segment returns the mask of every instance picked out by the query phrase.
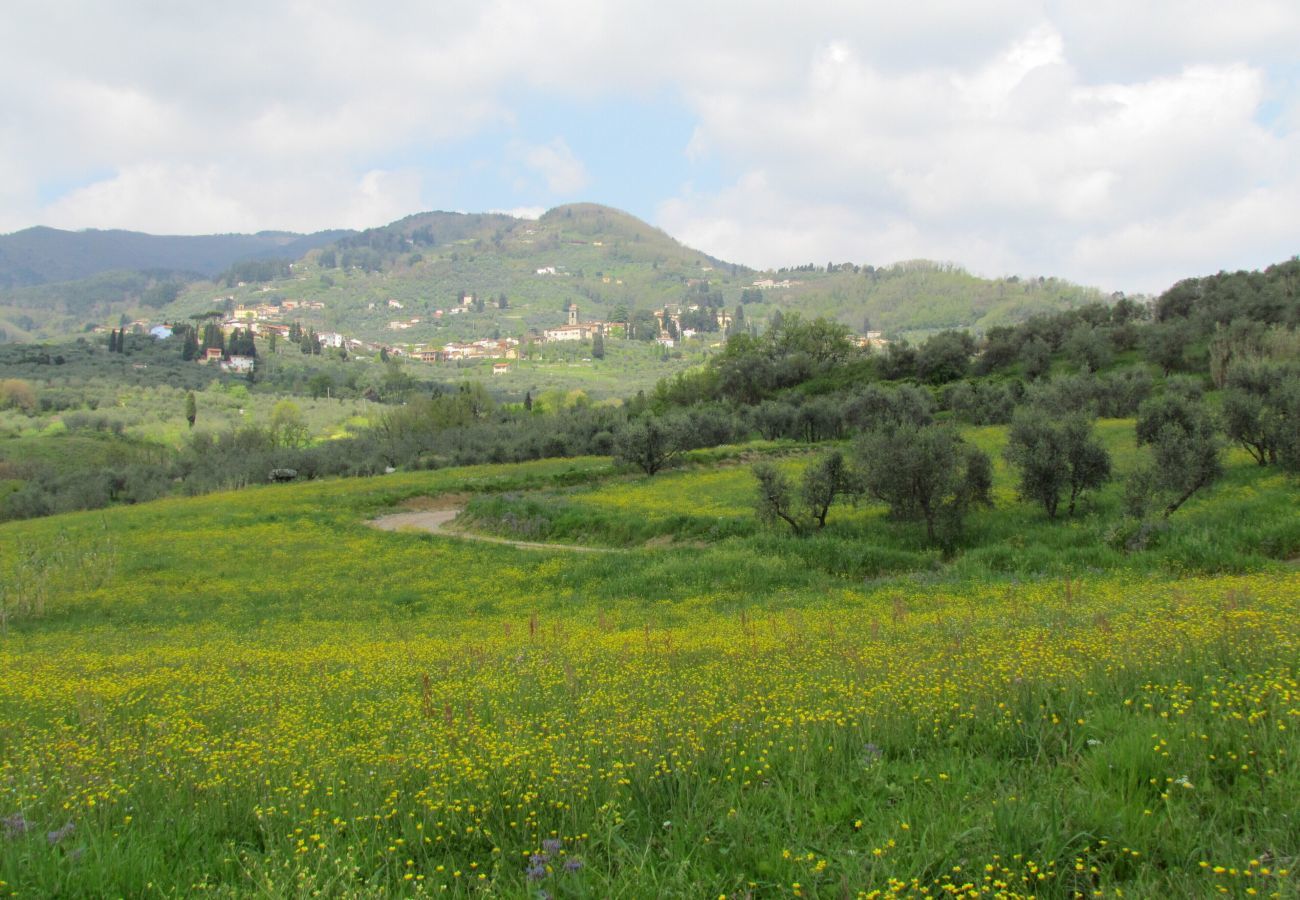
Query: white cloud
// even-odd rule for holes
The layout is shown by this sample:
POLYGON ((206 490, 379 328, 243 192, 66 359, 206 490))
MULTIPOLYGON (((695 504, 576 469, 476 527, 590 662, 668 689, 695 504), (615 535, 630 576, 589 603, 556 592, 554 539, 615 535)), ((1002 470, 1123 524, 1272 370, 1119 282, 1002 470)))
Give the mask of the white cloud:
POLYGON ((584 188, 590 181, 585 165, 573 153, 564 139, 557 137, 546 144, 520 148, 519 157, 525 166, 543 178, 550 193, 560 195, 570 195, 584 188))
POLYGON ((473 205, 444 196, 467 172, 502 189, 478 206, 530 207, 594 189, 588 164, 599 164, 601 191, 643 192, 644 172, 627 169, 615 185, 618 158, 601 158, 600 124, 544 119, 542 135, 520 131, 519 122, 594 99, 673 98, 696 120, 680 159, 665 161, 701 188, 643 202, 672 234, 720 256, 765 266, 831 258, 880 263, 919 255, 954 260, 978 270, 1060 274, 1121 289, 1160 289, 1169 275, 1259 264, 1297 251, 1282 206, 1300 186, 1300 112, 1294 48, 1300 44, 1300 6, 1292 0, 986 0, 930 0, 926 3, 632 0, 393 0, 387 4, 230 1, 144 6, 52 0, 12 0, 0 47, 0 230, 40 223, 189 232, 372 225, 424 208, 473 205), (478 170, 457 149, 485 137, 502 150, 478 170), (1275 109, 1266 127, 1256 120, 1264 107, 1275 109))
POLYGON ((1243 62, 1190 66, 1172 74, 1131 82, 1087 82, 1072 68, 1065 39, 1050 27, 1037 26, 973 67, 889 72, 875 67, 845 41, 832 41, 816 51, 795 87, 772 93, 718 89, 700 93, 695 101, 700 118, 689 152, 725 159, 741 172, 731 187, 711 194, 690 193, 661 205, 659 221, 666 229, 714 254, 755 264, 797 264, 826 257, 878 263, 920 256, 961 261, 979 271, 1045 272, 1126 289, 1162 290, 1174 268, 1185 274, 1216 269, 1254 250, 1252 265, 1296 252, 1287 223, 1277 210, 1300 183, 1300 144, 1254 121, 1265 92, 1265 73, 1243 62), (1200 216, 1245 223, 1242 208, 1254 209, 1248 241, 1230 240, 1228 231, 1196 224, 1200 216), (1124 264, 1110 264, 1115 246, 1125 245, 1124 264))
POLYGON ((363 228, 396 219, 421 206, 419 176, 415 172, 370 170, 356 179, 338 170, 285 174, 282 179, 267 178, 265 172, 243 173, 215 166, 147 164, 127 168, 111 178, 73 190, 46 208, 46 222, 63 228, 130 228, 165 234, 195 233, 194 222, 201 222, 206 232, 250 232, 268 229, 311 231, 323 226, 363 228))

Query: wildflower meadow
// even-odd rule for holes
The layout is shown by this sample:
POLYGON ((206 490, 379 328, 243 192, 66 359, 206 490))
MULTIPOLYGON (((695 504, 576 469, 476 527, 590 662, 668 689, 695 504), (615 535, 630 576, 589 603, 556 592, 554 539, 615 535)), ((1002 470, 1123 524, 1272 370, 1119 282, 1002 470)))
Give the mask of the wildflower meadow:
POLYGON ((1291 560, 1296 487, 1237 459, 1221 491, 1198 501, 1162 549, 1137 557, 1091 548, 1104 522, 1036 525, 1019 549, 1003 540, 1029 514, 997 507, 973 521, 966 555, 942 560, 874 508, 845 509, 814 539, 769 533, 753 525, 746 466, 723 459, 646 481, 587 458, 257 488, 0 526, 0 896, 85 896, 882 897, 1300 896, 1300 571, 1291 560), (375 531, 366 521, 415 498, 455 496, 500 533, 507 513, 549 539, 573 538, 556 511, 587 510, 585 539, 610 553, 528 549, 440 534, 375 531), (1201 530, 1226 516, 1241 525, 1219 548, 1201 530), (1274 540, 1273 558, 1248 546, 1274 540))

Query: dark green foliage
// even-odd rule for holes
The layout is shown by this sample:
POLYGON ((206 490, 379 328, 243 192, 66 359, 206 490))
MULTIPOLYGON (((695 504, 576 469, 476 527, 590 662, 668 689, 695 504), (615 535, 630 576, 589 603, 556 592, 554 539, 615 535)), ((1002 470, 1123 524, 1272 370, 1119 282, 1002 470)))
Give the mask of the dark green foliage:
POLYGON ((166 280, 154 284, 143 292, 140 299, 142 305, 157 309, 167 305, 175 301, 184 285, 180 281, 166 280))
POLYGON ((1004 424, 1010 421, 1017 402, 1024 396, 1024 386, 1018 381, 1004 383, 988 381, 968 381, 950 385, 945 391, 943 397, 944 406, 960 421, 974 425, 1004 424))
POLYGON ((652 476, 673 462, 687 447, 687 438, 679 421, 673 419, 648 416, 629 423, 615 436, 613 456, 616 462, 634 465, 647 475, 652 476))
POLYGON ((975 349, 974 339, 968 333, 949 330, 932 336, 918 348, 916 362, 916 374, 921 380, 936 385, 948 383, 965 377, 970 367, 970 361, 975 349))
POLYGON ((259 259, 235 263, 220 277, 228 287, 233 287, 240 283, 261 283, 289 277, 291 271, 289 259, 259 259))
POLYGON ((191 429, 194 427, 197 416, 197 405, 195 395, 191 390, 186 396, 186 407, 185 414, 188 424, 191 429))
POLYGON ((1094 373, 1110 364, 1113 358, 1112 345, 1107 333, 1096 327, 1086 324, 1080 324, 1069 333, 1062 348, 1066 356, 1086 371, 1094 373))
POLYGON ((1131 512, 1139 512, 1151 501, 1163 505, 1163 514, 1166 519, 1196 493, 1214 483, 1222 473, 1221 455, 1222 443, 1216 418, 1203 402, 1168 392, 1143 404, 1139 414, 1136 431, 1139 444, 1150 445, 1153 455, 1152 464, 1136 473, 1129 484, 1128 499, 1131 512))
POLYGON ((605 359, 605 343, 603 333, 597 331, 594 335, 592 341, 592 359, 605 359))
POLYGON ((1260 361, 1237 363, 1228 370, 1222 403, 1222 413, 1226 433, 1229 439, 1238 443, 1261 465, 1277 463, 1280 457, 1293 459, 1300 432, 1300 366, 1260 361))
POLYGON ((912 385, 902 385, 891 388, 874 385, 868 385, 851 398, 845 406, 843 414, 846 425, 859 431, 870 432, 893 429, 907 425, 919 427, 931 424, 934 420, 934 402, 929 392, 912 385))
POLYGON ((1185 369, 1187 362, 1187 347, 1194 337, 1194 330, 1188 322, 1178 319, 1172 319, 1155 324, 1147 329, 1143 343, 1144 351, 1147 359, 1162 370, 1165 375, 1185 369))
POLYGON ((1022 344, 1019 357, 1025 376, 1032 380, 1040 378, 1050 372, 1051 360, 1051 347, 1046 341, 1039 337, 1033 337, 1022 344))
POLYGON ((878 376, 884 380, 898 380, 915 377, 917 369, 917 350, 910 346, 905 339, 888 344, 883 352, 875 357, 878 376))
POLYGON ((909 426, 868 434, 860 439, 855 449, 864 491, 888 505, 892 516, 902 519, 919 519, 924 521, 929 542, 951 550, 960 535, 965 514, 973 504, 990 502, 991 464, 987 456, 961 439, 953 429, 941 426, 909 426))
POLYGON ((1019 472, 1018 490, 1022 499, 1041 504, 1049 519, 1056 519, 1063 492, 1068 499, 1067 514, 1073 516, 1078 498, 1085 492, 1101 487, 1110 478, 1111 464, 1109 455, 1093 431, 1092 422, 1078 413, 1062 418, 1038 408, 1029 407, 1018 411, 1012 421, 1005 453, 1008 462, 1019 472))

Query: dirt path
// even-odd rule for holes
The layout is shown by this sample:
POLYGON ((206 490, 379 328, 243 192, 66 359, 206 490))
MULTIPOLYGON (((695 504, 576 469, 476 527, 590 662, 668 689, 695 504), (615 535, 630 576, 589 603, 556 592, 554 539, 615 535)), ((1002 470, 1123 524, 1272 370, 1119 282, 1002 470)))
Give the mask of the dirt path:
POLYGON ((447 507, 389 514, 369 521, 369 526, 388 531, 417 530, 461 539, 508 545, 516 548, 581 552, 626 552, 618 548, 611 548, 523 541, 467 532, 448 527, 464 509, 463 504, 447 507))

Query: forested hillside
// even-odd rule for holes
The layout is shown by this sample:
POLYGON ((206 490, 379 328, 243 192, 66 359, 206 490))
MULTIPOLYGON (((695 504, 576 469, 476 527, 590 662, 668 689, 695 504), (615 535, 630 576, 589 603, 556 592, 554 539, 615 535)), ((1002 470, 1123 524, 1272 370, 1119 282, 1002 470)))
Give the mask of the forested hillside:
MULTIPOLYGON (((325 304, 321 310, 294 313, 305 327, 343 331, 350 337, 383 343, 432 344, 502 335, 514 336, 563 323, 565 306, 577 302, 585 319, 626 322, 648 340, 659 334, 651 313, 661 309, 711 311, 691 321, 706 342, 717 341, 718 312, 745 326, 763 327, 778 311, 833 318, 856 332, 882 331, 894 336, 919 335, 946 328, 969 328, 978 332, 1044 313, 1109 299, 1100 292, 1051 278, 979 278, 954 265, 916 261, 881 266, 881 261, 815 264, 774 272, 756 272, 690 248, 631 215, 592 203, 555 208, 535 221, 499 214, 421 213, 379 228, 329 237, 253 236, 276 244, 218 264, 215 254, 173 255, 145 266, 139 254, 112 255, 113 268, 123 271, 25 288, 0 289, 0 340, 44 339, 143 318, 172 320, 218 308, 302 301, 325 304), (454 317, 445 314, 468 296, 480 301, 454 317)), ((24 232, 6 239, 58 238, 130 242, 143 237, 114 232, 46 235, 49 229, 24 232)), ((61 256, 62 277, 75 278, 86 269, 61 256)), ((25 284, 19 264, 9 266, 9 285, 25 284)), ((54 272, 51 262, 30 271, 54 272)), ((248 236, 210 239, 231 242, 248 236)), ((95 258, 109 262, 106 249, 95 258)), ((150 239, 185 242, 206 239, 150 239)))

